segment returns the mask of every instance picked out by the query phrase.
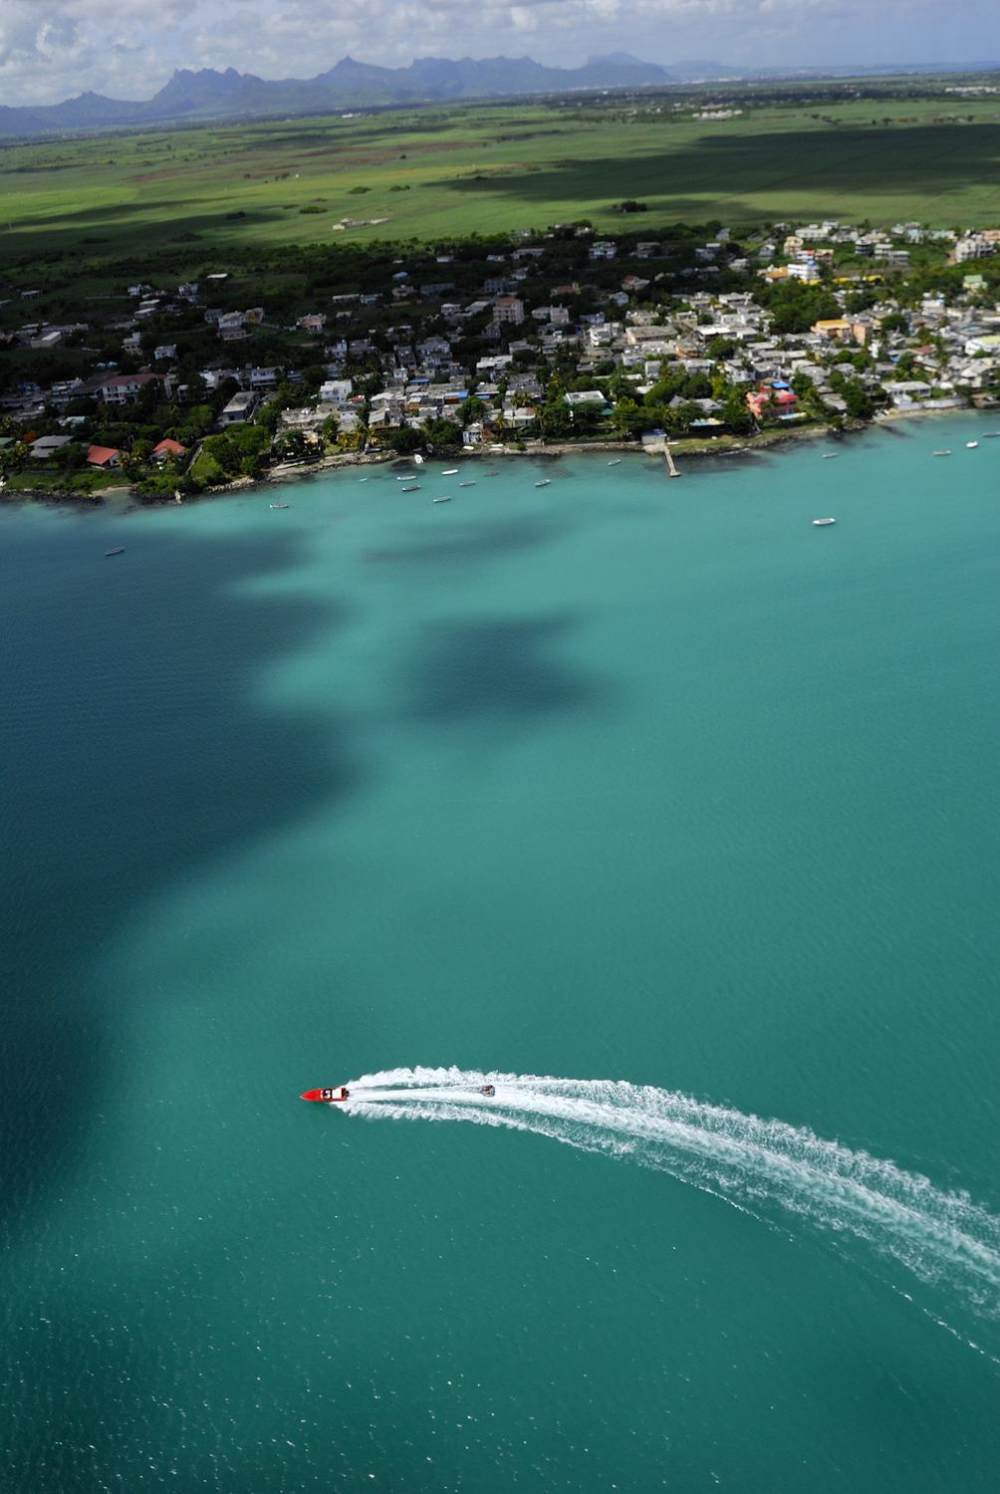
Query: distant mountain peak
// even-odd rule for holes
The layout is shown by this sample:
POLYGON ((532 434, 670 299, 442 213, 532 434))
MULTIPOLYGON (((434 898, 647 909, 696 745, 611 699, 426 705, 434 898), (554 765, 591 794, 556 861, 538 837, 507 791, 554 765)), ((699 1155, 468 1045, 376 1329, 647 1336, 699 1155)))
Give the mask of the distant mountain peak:
POLYGON ((587 60, 587 66, 594 66, 602 63, 631 66, 648 66, 642 60, 625 51, 617 51, 609 53, 591 56, 587 60))
POLYGON ((548 67, 528 57, 454 58, 417 57, 406 67, 387 68, 346 55, 328 70, 309 79, 265 80, 233 68, 178 68, 153 98, 144 102, 112 101, 92 92, 58 105, 0 109, 0 138, 14 138, 75 129, 97 130, 121 125, 321 113, 331 110, 466 99, 514 97, 585 89, 661 85, 671 81, 671 72, 623 52, 592 59, 581 68, 548 67))

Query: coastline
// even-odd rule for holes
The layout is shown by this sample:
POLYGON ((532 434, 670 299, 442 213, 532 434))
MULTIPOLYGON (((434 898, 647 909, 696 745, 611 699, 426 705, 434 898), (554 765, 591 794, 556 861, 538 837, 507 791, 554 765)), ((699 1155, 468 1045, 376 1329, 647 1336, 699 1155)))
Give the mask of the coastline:
MULTIPOLYGON (((79 495, 43 489, 6 489, 0 492, 0 502, 37 501, 98 506, 113 498, 127 499, 131 508, 183 506, 192 502, 312 479, 340 469, 388 465, 408 459, 389 450, 361 452, 332 452, 313 463, 281 463, 258 477, 239 477, 176 500, 140 501, 131 487, 116 485, 79 495)), ((745 436, 726 435, 700 438, 683 438, 669 442, 669 450, 676 459, 684 461, 744 457, 820 439, 840 441, 872 429, 889 427, 901 421, 956 417, 1000 409, 998 404, 945 408, 922 408, 881 410, 869 421, 852 421, 836 426, 815 422, 791 428, 770 428, 745 436)), ((665 460, 666 444, 644 449, 640 442, 618 438, 601 438, 587 441, 545 443, 540 440, 507 443, 443 454, 433 460, 473 463, 513 458, 547 461, 569 456, 605 454, 641 456, 657 461, 665 460)))
MULTIPOLYGON (((726 456, 750 456, 756 452, 821 438, 836 439, 868 429, 870 422, 854 422, 837 427, 816 423, 788 429, 769 429, 746 436, 725 436, 679 439, 668 444, 675 458, 698 459, 726 456)), ((443 454, 433 460, 475 463, 509 458, 532 459, 546 461, 569 456, 607 453, 644 457, 656 461, 664 461, 666 448, 663 444, 647 449, 635 440, 602 438, 588 441, 545 443, 537 439, 519 444, 499 443, 486 447, 443 454)), ((343 468, 384 465, 408 459, 390 451, 361 453, 332 453, 313 463, 282 464, 271 469, 259 478, 241 478, 206 489, 200 497, 210 497, 249 489, 302 481, 343 468)))
MULTIPOLYGON (((645 448, 637 441, 610 438, 576 442, 525 442, 521 444, 497 443, 487 447, 441 454, 432 460, 470 463, 510 458, 548 460, 577 455, 601 454, 630 455, 664 460, 665 445, 645 448)), ((768 430, 749 436, 727 436, 676 440, 668 444, 675 457, 691 458, 747 454, 809 439, 836 437, 866 429, 865 423, 857 423, 840 428, 813 424, 796 429, 768 430)), ((390 464, 407 460, 392 451, 362 453, 333 453, 313 463, 283 464, 271 469, 259 479, 239 478, 206 490, 206 496, 253 487, 297 481, 342 468, 390 464)))
MULTIPOLYGON (((946 418, 1000 410, 999 404, 980 406, 974 405, 944 409, 881 410, 871 421, 846 421, 837 426, 816 422, 785 428, 770 427, 746 436, 727 435, 699 438, 682 438, 668 443, 674 458, 687 460, 745 456, 820 439, 840 441, 900 420, 946 418)), ((647 450, 638 441, 616 438, 603 438, 585 441, 545 443, 539 440, 514 444, 508 443, 444 454, 434 460, 461 462, 477 462, 510 458, 546 460, 569 456, 606 453, 639 456, 661 461, 666 457, 664 444, 647 450)), ((332 453, 311 464, 286 464, 271 469, 259 479, 242 478, 207 490, 205 496, 307 479, 340 468, 386 464, 407 459, 389 451, 359 453, 332 453)))

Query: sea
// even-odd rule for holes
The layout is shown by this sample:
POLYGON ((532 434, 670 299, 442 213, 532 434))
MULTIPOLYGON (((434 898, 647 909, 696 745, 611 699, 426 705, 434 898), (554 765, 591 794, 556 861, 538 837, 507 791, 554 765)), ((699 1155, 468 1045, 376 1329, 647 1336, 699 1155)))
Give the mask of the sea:
POLYGON ((685 464, 677 482, 651 457, 594 455, 425 464, 413 493, 384 465, 167 508, 0 507, 0 862, 2 1277, 0 1489, 6 1494, 296 1494, 300 1491, 747 1494, 993 1494, 1000 1481, 1000 672, 1000 440, 984 439, 997 416, 960 414, 749 456, 685 464), (302 1090, 344 1084, 346 1103, 303 1104, 302 1090))

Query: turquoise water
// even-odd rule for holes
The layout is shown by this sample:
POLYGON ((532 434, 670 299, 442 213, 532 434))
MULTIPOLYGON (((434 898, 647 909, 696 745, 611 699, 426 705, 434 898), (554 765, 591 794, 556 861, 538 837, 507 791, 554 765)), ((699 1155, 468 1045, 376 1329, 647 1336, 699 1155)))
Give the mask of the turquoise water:
POLYGON ((645 459, 578 458, 545 467, 513 460, 467 489, 432 475, 406 496, 386 469, 290 486, 281 512, 267 491, 156 513, 0 510, 5 706, 2 722, 2 1196, 6 1250, 0 1373, 5 1418, 0 1487, 19 1491, 509 1491, 993 1491, 1000 1462, 1000 1200, 996 1081, 1000 1012, 997 582, 1000 577, 1000 441, 963 449, 989 422, 965 416, 690 472, 675 484, 645 459), (298 1102, 303 1087, 360 1080, 346 1114, 298 1102), (502 1072, 494 1108, 468 1100, 482 1070, 502 1072), (374 1078, 376 1071, 451 1065, 470 1073, 374 1078))

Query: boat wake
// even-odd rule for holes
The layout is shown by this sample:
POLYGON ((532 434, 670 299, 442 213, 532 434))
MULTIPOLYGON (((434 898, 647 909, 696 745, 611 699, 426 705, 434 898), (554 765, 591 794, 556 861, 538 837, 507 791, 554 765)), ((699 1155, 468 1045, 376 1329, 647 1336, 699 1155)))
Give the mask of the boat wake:
POLYGON ((626 1082, 489 1074, 494 1096, 481 1094, 484 1073, 448 1068, 406 1068, 370 1074, 349 1082, 350 1100, 337 1108, 363 1118, 462 1122, 531 1132, 579 1149, 627 1159, 685 1181, 755 1215, 774 1215, 774 1205, 824 1231, 863 1239, 880 1255, 901 1262, 922 1280, 956 1287, 977 1312, 991 1317, 1000 1314, 1000 1221, 962 1193, 940 1191, 926 1178, 785 1123, 698 1101, 683 1094, 626 1082))

